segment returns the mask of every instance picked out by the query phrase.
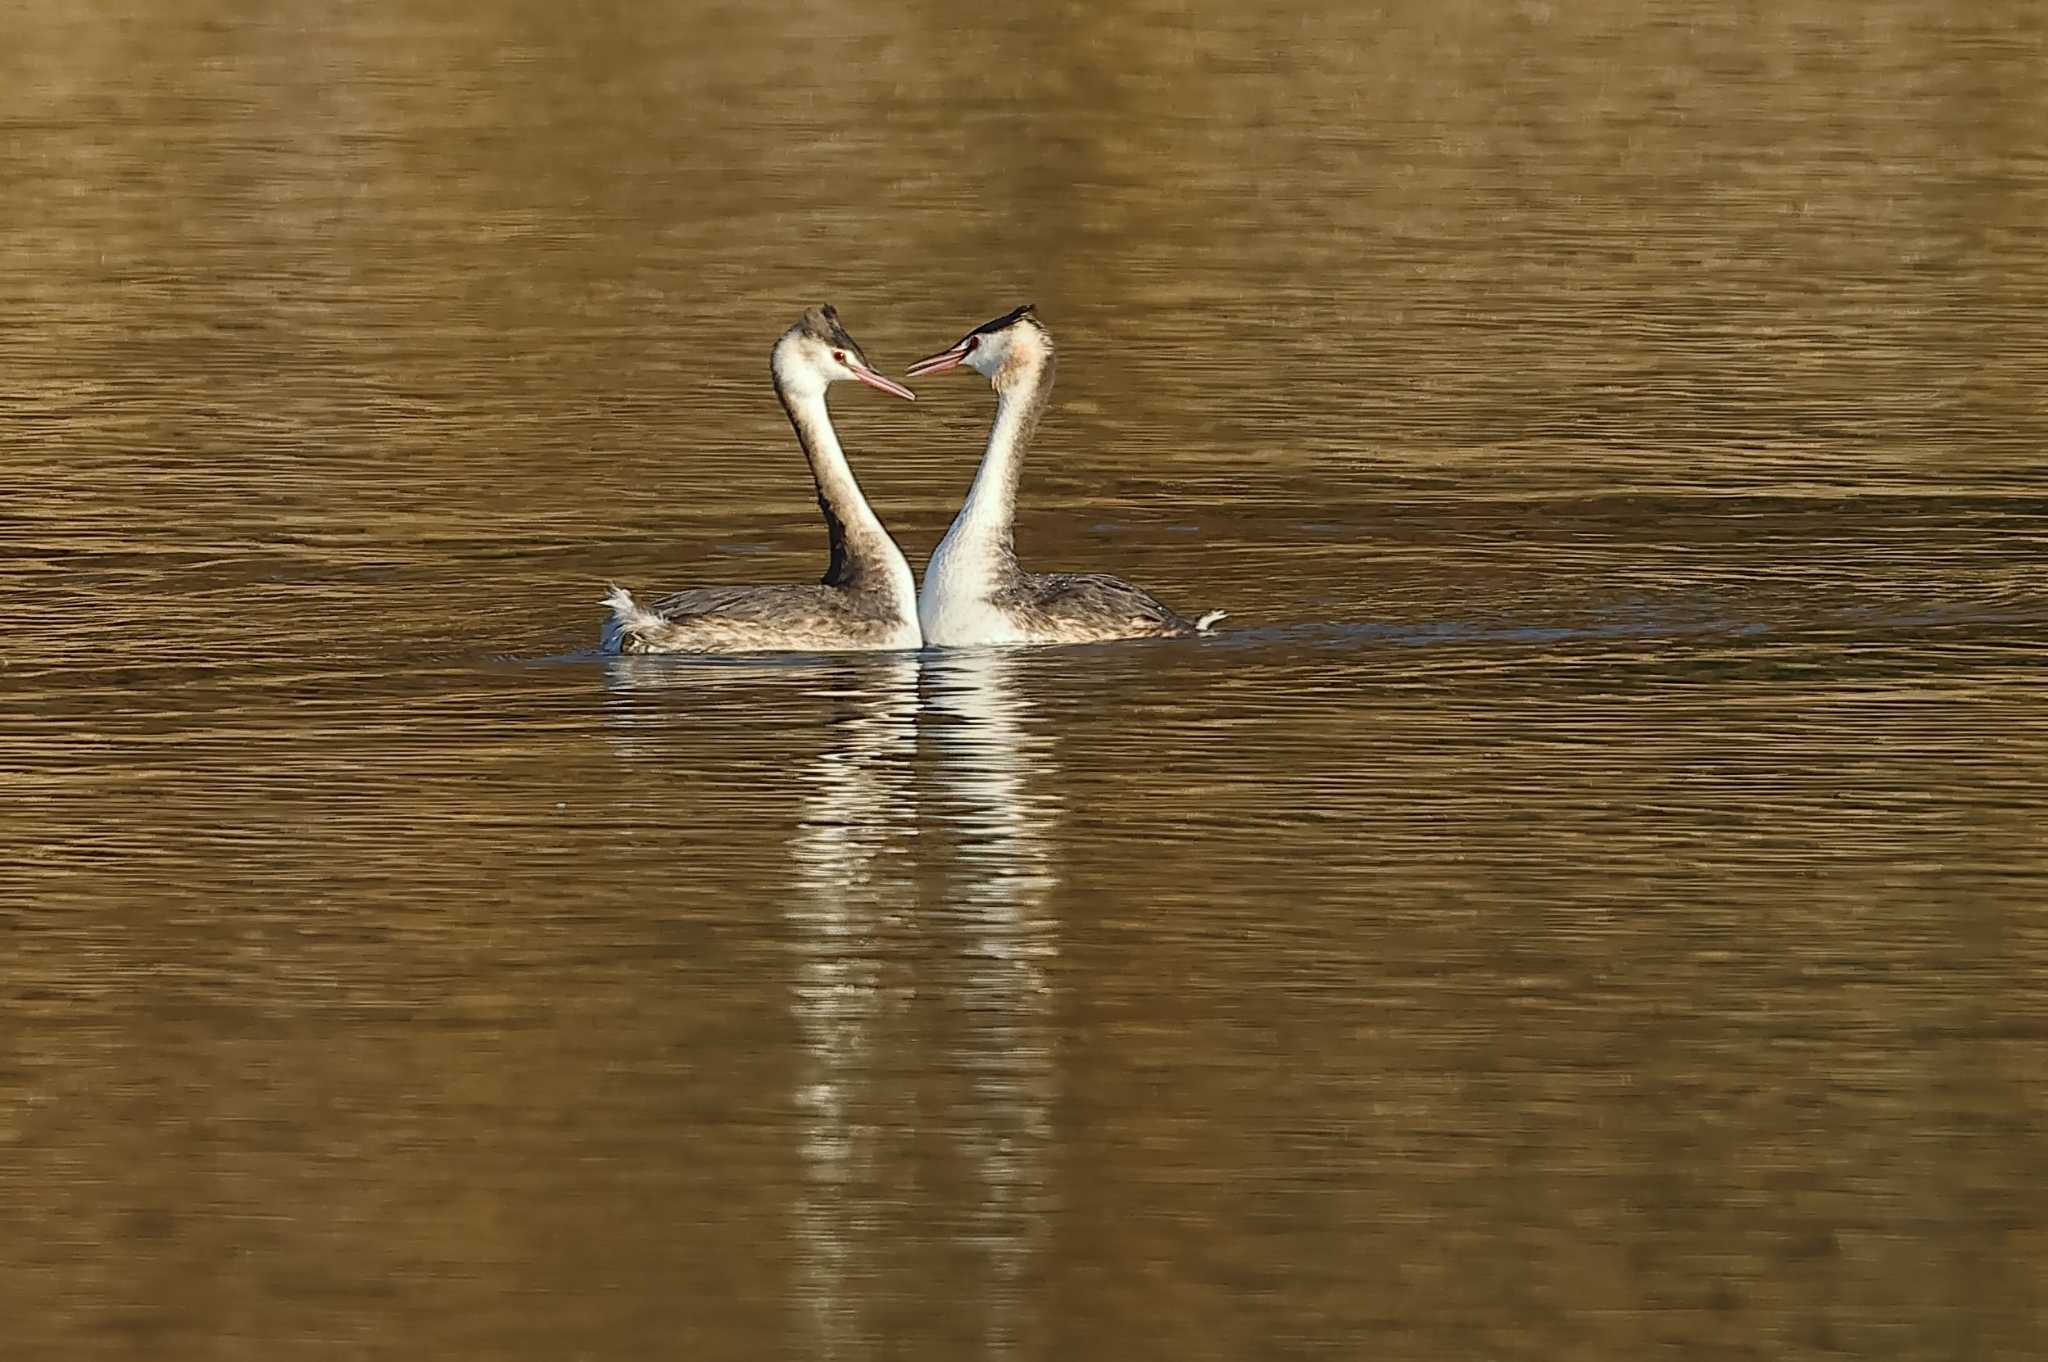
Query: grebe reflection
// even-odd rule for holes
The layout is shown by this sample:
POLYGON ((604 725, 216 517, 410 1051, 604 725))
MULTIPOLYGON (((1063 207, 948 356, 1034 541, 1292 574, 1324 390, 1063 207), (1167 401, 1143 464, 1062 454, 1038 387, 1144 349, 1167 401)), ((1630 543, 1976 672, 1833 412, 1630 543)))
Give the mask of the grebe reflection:
POLYGON ((825 1358, 881 1357, 902 1346, 903 1308, 939 1296, 925 1318, 935 1336, 978 1339, 966 1352, 1001 1358, 1044 1352, 1046 1304, 1037 1294, 1058 1199, 1051 1116, 1060 1090, 1055 1006, 1060 934, 1052 903, 1060 882, 1057 753, 1027 694, 1033 654, 964 649, 957 652, 850 656, 797 666, 612 659, 614 744, 638 768, 650 821, 667 827, 721 750, 735 752, 720 807, 692 809, 713 833, 773 820, 783 861, 768 874, 786 890, 751 913, 751 930, 781 946, 792 1045, 783 1131, 795 1164, 787 1201, 796 1353, 825 1358), (780 728, 748 714, 771 705, 780 728))
POLYGON ((1017 683, 1030 659, 1001 650, 973 649, 926 656, 925 687, 930 720, 925 729, 934 750, 932 816, 949 823, 954 847, 947 902, 932 914, 952 939, 959 970, 955 1065, 972 1079, 971 1107, 958 1127, 981 1189, 982 1201, 973 1217, 973 1248, 986 1255, 988 1355, 1038 1352, 1045 1339, 1027 1333, 1044 1312, 1029 1309, 1024 1287, 1044 1254, 1056 1201, 1050 1117, 1059 1088, 1053 978, 1059 950, 1058 924, 1049 902, 1059 880, 1054 832, 1060 813, 1051 734, 1035 731, 1029 699, 1017 683))
POLYGON ((784 911, 792 959, 789 1003, 799 1048, 792 1104, 798 1114, 796 1144, 802 1170, 791 1212, 797 1248, 793 1299, 809 1344, 802 1354, 830 1359, 863 1355, 875 1337, 873 1283, 884 1274, 898 1206, 877 1191, 915 1182, 894 1167, 913 1157, 910 1137, 919 1124, 902 1072, 917 1064, 915 1018, 917 947, 915 858, 918 807, 914 771, 919 703, 919 660, 907 654, 845 662, 831 669, 817 693, 827 699, 826 744, 795 782, 801 814, 788 848, 793 890, 784 911))

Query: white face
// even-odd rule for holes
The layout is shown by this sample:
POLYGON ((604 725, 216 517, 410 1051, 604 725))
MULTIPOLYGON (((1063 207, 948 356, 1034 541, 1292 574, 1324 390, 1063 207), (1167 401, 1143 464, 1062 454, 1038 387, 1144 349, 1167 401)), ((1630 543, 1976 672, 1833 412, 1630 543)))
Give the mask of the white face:
POLYGON ((775 348, 773 360, 776 371, 785 385, 798 390, 822 392, 831 383, 850 380, 860 382, 905 399, 913 397, 908 389, 877 373, 862 360, 857 350, 824 341, 799 329, 786 334, 775 348))
POLYGON ((1020 328, 1013 328, 993 334, 986 334, 970 338, 970 348, 964 362, 985 377, 992 378, 1008 360, 1011 348, 1010 337, 1020 328))
POLYGON ((1020 366, 1015 372, 1028 372, 1049 348, 1044 335, 1036 326, 1028 322, 1008 327, 998 332, 981 334, 967 338, 971 345, 962 362, 989 379, 993 385, 998 375, 1015 362, 1020 366))
POLYGON ((858 376, 856 352, 834 347, 813 337, 805 336, 799 338, 799 354, 801 362, 816 372, 825 383, 856 380, 858 376))
POLYGON ((943 373, 963 366, 984 375, 999 392, 1036 379, 1053 354, 1051 338, 1036 322, 1029 319, 1028 309, 1018 309, 1016 316, 1000 319, 996 330, 971 332, 944 350, 920 360, 909 367, 908 374, 914 378, 943 373))

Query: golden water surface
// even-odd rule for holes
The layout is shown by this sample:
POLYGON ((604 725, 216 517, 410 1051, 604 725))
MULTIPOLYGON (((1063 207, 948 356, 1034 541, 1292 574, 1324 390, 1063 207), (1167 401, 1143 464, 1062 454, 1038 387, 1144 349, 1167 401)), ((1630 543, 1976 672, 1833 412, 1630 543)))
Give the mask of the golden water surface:
MULTIPOLYGON (((0 1349, 8 1358, 1981 1358, 2038 1356, 2048 1319, 2048 403, 2048 9, 1993 0, 1041 4, 13 0, 0 23, 0 1276, 0 1349), (766 348, 805 305, 826 300, 889 371, 1030 300, 1061 343, 1060 393, 1027 472, 1019 542, 1032 565, 1119 571, 1184 609, 1232 612, 1214 640, 1000 654, 610 661, 594 656, 603 588, 809 579, 825 556, 804 467, 767 385, 766 348)), ((869 494, 920 565, 959 504, 992 409, 985 385, 957 374, 922 382, 916 406, 841 387, 834 409, 869 494)))

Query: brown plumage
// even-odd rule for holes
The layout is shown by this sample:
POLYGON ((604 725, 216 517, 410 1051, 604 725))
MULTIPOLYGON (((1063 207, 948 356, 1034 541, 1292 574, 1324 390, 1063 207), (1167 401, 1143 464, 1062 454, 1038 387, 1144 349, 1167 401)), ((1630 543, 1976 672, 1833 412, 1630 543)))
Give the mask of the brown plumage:
POLYGON ((824 396, 829 383, 850 378, 910 399, 910 391, 877 374, 829 305, 810 310, 779 339, 770 356, 775 389, 809 462, 827 529, 829 557, 823 578, 816 584, 710 587, 673 593, 644 608, 617 586, 605 600, 613 612, 602 637, 605 651, 627 653, 875 650, 917 647, 922 640, 915 616, 915 588, 907 562, 858 487, 827 413, 824 396))
POLYGON ((1057 356, 1050 334, 1028 304, 969 332, 952 346, 910 367, 912 376, 940 373, 966 364, 987 377, 998 396, 998 411, 985 456, 961 511, 928 564, 918 598, 919 621, 927 644, 947 647, 998 644, 1082 643, 1145 637, 1182 637, 1206 632, 1223 611, 1190 622, 1145 590, 1114 576, 1094 573, 1032 574, 1021 569, 1014 547, 1014 511, 1023 458, 1052 394, 1057 356))

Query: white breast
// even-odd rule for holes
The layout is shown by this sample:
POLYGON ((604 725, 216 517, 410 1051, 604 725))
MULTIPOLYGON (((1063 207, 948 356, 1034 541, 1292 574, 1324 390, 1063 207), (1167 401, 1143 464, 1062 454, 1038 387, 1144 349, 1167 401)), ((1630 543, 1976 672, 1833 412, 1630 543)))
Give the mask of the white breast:
POLYGON ((917 613, 926 646, 965 647, 1019 643, 1029 641, 1010 618, 991 604, 989 598, 996 585, 993 556, 969 543, 965 545, 951 532, 930 559, 918 596, 917 613))
POLYGON ((939 647, 969 647, 1025 643, 1030 641, 1009 617, 984 600, 972 601, 955 599, 929 606, 921 604, 919 614, 925 645, 939 647))

